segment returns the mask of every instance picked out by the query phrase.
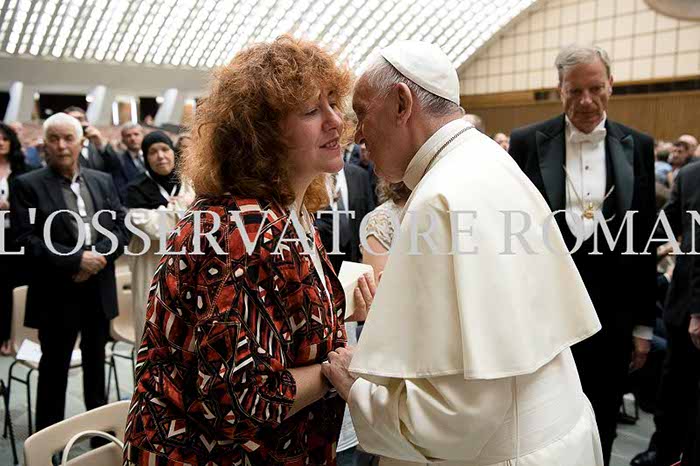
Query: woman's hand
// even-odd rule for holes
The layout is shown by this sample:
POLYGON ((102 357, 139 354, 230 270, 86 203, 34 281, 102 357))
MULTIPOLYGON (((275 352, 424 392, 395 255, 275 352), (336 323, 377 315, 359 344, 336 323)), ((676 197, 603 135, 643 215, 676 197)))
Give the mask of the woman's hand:
POLYGON ((354 291, 354 303, 355 307, 354 312, 349 320, 362 322, 362 321, 366 320, 368 313, 376 293, 376 282, 375 284, 373 273, 366 273, 358 279, 358 285, 354 291))

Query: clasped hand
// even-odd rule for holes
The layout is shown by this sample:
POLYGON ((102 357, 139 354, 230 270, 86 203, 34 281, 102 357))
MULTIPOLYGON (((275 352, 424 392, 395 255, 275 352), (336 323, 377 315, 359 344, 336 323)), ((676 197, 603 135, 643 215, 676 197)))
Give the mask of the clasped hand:
POLYGON ((107 265, 107 262, 103 255, 90 251, 84 251, 82 254, 80 264, 80 271, 73 277, 73 281, 77 283, 84 282, 92 276, 98 273, 107 265))

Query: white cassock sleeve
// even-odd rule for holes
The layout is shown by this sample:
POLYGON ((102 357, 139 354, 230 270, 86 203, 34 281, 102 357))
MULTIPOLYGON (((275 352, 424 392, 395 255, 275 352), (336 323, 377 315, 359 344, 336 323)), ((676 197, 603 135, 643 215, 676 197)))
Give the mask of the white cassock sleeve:
POLYGON ((448 460, 468 460, 477 457, 488 441, 502 424, 511 408, 513 400, 512 378, 485 380, 466 380, 461 374, 431 378, 409 379, 389 378, 385 384, 379 385, 362 378, 356 380, 351 389, 348 404, 356 432, 362 448, 368 452, 406 461, 425 462, 448 460))

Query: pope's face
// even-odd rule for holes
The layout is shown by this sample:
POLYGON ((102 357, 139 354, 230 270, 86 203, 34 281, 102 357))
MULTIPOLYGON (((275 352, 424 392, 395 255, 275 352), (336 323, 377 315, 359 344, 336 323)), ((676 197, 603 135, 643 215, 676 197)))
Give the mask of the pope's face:
POLYGON ((401 181, 406 168, 407 162, 401 155, 400 143, 402 138, 397 126, 392 124, 396 119, 396 115, 392 111, 391 98, 382 95, 370 87, 365 78, 361 77, 358 81, 354 91, 352 104, 358 120, 356 131, 354 137, 355 142, 360 145, 364 143, 370 160, 374 161, 376 174, 392 183, 401 181))

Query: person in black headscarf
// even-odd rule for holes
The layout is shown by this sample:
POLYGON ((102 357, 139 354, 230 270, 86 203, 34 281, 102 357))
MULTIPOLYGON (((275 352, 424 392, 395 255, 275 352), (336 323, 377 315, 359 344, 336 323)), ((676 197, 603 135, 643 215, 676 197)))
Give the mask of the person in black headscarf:
POLYGON ((176 170, 178 158, 171 139, 165 132, 154 131, 143 138, 142 149, 147 172, 138 176, 128 185, 126 195, 126 205, 129 210, 132 223, 146 235, 150 241, 146 241, 138 235, 134 235, 128 248, 135 255, 130 257, 130 267, 132 275, 132 291, 135 337, 136 344, 140 343, 145 322, 145 316, 149 285, 161 256, 157 253, 160 249, 160 238, 167 236, 194 198, 194 194, 190 186, 179 179, 176 170), (159 228, 161 224, 168 228, 162 236, 159 228))

